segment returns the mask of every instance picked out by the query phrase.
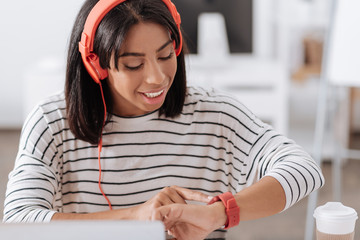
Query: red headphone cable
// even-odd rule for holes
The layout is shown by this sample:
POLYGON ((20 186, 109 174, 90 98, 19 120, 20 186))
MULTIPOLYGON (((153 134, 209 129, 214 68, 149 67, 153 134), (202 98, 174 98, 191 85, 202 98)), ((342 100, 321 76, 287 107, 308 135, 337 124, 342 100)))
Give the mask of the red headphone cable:
POLYGON ((98 145, 98 155, 99 173, 99 179, 98 183, 99 189, 102 194, 106 200, 109 206, 110 210, 112 210, 112 206, 110 201, 104 192, 101 185, 101 179, 102 173, 101 164, 101 160, 102 142, 102 132, 103 132, 106 120, 107 112, 106 104, 102 86, 101 81, 99 81, 99 83, 102 99, 104 107, 104 119, 101 132, 100 139, 98 145))

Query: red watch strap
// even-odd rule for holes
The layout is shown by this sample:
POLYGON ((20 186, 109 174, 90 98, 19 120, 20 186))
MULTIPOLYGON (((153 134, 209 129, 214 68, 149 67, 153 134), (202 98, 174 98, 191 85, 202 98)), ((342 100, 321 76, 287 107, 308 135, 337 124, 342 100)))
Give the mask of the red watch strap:
POLYGON ((221 200, 225 207, 226 214, 227 216, 227 220, 225 224, 225 228, 223 229, 227 229, 238 225, 240 220, 240 218, 239 214, 240 210, 237 204, 236 200, 231 192, 227 192, 225 193, 224 193, 214 197, 208 204, 213 204, 213 203, 221 200))

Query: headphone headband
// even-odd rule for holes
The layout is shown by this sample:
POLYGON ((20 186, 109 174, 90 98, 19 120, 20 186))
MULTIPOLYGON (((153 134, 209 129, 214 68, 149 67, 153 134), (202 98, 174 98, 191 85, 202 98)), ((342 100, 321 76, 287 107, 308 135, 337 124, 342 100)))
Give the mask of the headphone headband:
MULTIPOLYGON (((79 50, 82 56, 82 60, 86 69, 95 82, 100 83, 100 80, 105 79, 108 75, 107 70, 100 67, 99 58, 93 51, 93 47, 96 31, 101 21, 108 12, 116 6, 127 0, 99 0, 90 12, 86 20, 79 44, 79 50)), ((182 48, 182 39, 180 27, 181 21, 180 15, 176 9, 175 5, 169 0, 162 0, 166 5, 170 12, 178 28, 180 35, 180 40, 178 48, 176 49, 176 53, 177 57, 181 52, 182 48)))

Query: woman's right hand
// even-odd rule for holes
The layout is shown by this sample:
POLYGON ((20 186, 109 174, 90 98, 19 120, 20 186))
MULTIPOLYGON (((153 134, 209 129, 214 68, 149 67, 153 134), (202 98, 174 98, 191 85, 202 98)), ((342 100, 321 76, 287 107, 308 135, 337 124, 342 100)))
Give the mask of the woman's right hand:
POLYGON ((203 193, 196 191, 176 186, 172 186, 170 187, 165 187, 158 193, 153 197, 141 205, 137 206, 132 209, 132 218, 139 220, 151 220, 154 210, 160 207, 175 203, 180 204, 186 204, 186 200, 208 203, 212 197, 203 193))

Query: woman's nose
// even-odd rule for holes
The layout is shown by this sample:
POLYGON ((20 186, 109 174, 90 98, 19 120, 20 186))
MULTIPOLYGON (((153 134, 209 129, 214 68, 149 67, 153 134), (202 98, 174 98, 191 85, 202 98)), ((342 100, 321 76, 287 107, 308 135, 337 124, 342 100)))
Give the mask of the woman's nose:
POLYGON ((157 62, 153 62, 149 64, 148 65, 148 66, 146 74, 146 79, 147 83, 152 84, 160 84, 164 81, 165 77, 165 75, 163 71, 162 70, 161 65, 157 62))

